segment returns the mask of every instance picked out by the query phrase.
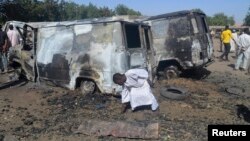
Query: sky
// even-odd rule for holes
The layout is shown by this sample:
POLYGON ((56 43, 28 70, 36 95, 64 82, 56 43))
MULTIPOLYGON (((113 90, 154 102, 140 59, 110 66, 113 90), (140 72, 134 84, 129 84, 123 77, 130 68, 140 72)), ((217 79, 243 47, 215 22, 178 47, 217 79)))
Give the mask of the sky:
POLYGON ((90 2, 98 7, 102 7, 105 6, 110 8, 113 9, 119 4, 123 4, 132 9, 136 11, 140 11, 143 15, 151 16, 161 14, 178 11, 182 10, 201 9, 205 14, 209 16, 213 16, 214 14, 223 12, 225 15, 229 16, 233 16, 236 22, 236 24, 242 24, 250 6, 250 0, 68 0, 70 1, 74 1, 75 3, 88 5, 90 2))

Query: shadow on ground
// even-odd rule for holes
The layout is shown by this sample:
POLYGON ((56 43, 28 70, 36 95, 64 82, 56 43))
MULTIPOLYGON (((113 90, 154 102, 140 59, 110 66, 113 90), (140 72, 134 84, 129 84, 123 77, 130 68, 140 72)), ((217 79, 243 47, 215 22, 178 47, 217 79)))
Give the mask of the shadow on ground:
POLYGON ((20 87, 25 85, 29 82, 28 81, 24 79, 19 79, 21 80, 12 81, 4 83, 1 83, 0 86, 0 90, 12 87, 20 87))
POLYGON ((197 80, 201 80, 206 78, 207 77, 211 74, 211 71, 210 71, 205 68, 200 68, 198 69, 192 69, 184 71, 180 76, 181 77, 185 78, 189 78, 197 80))
POLYGON ((235 65, 233 64, 229 64, 228 66, 234 69, 235 65))

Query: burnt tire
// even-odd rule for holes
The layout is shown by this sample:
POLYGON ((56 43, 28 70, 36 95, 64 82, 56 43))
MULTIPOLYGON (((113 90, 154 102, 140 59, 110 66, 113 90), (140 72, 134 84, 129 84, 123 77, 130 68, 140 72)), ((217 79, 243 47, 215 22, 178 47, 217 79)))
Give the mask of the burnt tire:
POLYGON ((80 85, 80 90, 82 95, 93 94, 95 90, 96 85, 95 84, 93 81, 85 80, 86 81, 82 81, 80 85))
POLYGON ((165 79, 171 79, 178 78, 180 73, 179 74, 179 70, 177 66, 169 66, 165 68, 164 71, 164 75, 165 79))
POLYGON ((189 95, 188 91, 186 89, 174 87, 164 87, 160 89, 160 95, 165 98, 176 100, 182 100, 188 97, 189 95))

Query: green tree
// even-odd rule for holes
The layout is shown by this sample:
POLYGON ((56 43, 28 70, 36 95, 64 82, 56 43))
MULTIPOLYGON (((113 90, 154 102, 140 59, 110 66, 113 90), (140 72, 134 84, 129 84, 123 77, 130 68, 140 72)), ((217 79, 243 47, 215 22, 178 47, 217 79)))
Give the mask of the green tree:
POLYGON ((13 6, 8 9, 13 9, 15 10, 15 14, 11 15, 9 15, 9 19, 18 20, 27 22, 28 21, 34 21, 33 17, 34 19, 36 15, 36 13, 33 13, 34 8, 36 5, 37 1, 27 0, 15 0, 15 4, 18 6, 16 7, 13 6), (16 15, 17 14, 19 15, 16 15))
POLYGON ((211 24, 212 22, 212 17, 208 16, 206 18, 208 25, 213 25, 211 24))
POLYGON ((207 18, 208 22, 209 25, 220 26, 230 25, 234 25, 235 24, 234 17, 231 16, 231 17, 226 16, 224 13, 216 13, 218 14, 214 14, 214 16, 210 17, 207 18))
POLYGON ((96 18, 101 17, 101 15, 98 8, 94 5, 91 3, 90 2, 87 8, 87 17, 90 18, 96 18))
POLYGON ((46 7, 45 7, 43 2, 39 1, 34 1, 34 3, 33 3, 31 8, 29 9, 30 13, 28 18, 27 16, 27 21, 48 21, 46 13, 43 11, 47 11, 46 7))
POLYGON ((21 18, 19 18, 21 14, 22 16, 22 12, 18 12, 18 13, 14 10, 18 10, 22 11, 23 9, 20 5, 15 2, 7 0, 3 0, 5 1, 1 1, 0 4, 0 20, 3 22, 7 20, 19 19, 21 18))
POLYGON ((82 5, 80 6, 79 7, 78 14, 78 18, 76 19, 83 19, 87 18, 87 12, 88 14, 87 9, 88 11, 87 6, 83 5, 82 5))
POLYGON ((212 21, 214 26, 215 25, 225 25, 227 22, 227 16, 223 13, 219 13, 214 15, 212 21))
POLYGON ((132 15, 141 16, 141 13, 138 11, 134 11, 133 9, 129 9, 127 13, 128 15, 132 15))
POLYGON ((111 9, 110 9, 107 7, 101 7, 100 9, 99 7, 99 12, 101 17, 109 17, 114 15, 116 13, 111 9))
POLYGON ((64 16, 63 20, 76 20, 77 19, 77 15, 78 5, 76 3, 72 2, 65 2, 64 7, 64 13, 63 11, 64 15, 62 16, 64 16))
POLYGON ((197 8, 198 9, 192 9, 191 11, 197 12, 204 13, 201 9, 197 8))
POLYGON ((126 6, 122 4, 121 4, 117 5, 117 7, 115 9, 115 10, 116 15, 135 15, 139 16, 142 14, 138 11, 134 11, 134 10, 129 8, 126 6))
POLYGON ((58 1, 58 0, 44 0, 44 6, 46 10, 45 15, 47 20, 50 21, 57 21, 61 19, 59 19, 60 17, 59 9, 58 6, 59 8, 58 1))
POLYGON ((234 17, 233 16, 229 16, 231 17, 228 17, 227 21, 228 25, 234 25, 235 23, 234 17))
POLYGON ((250 7, 249 7, 246 17, 244 19, 244 25, 249 26, 250 26, 250 7))
POLYGON ((127 15, 128 8, 124 5, 120 4, 115 8, 115 13, 118 15, 127 15))
POLYGON ((0 1, 0 22, 4 22, 8 20, 17 20, 27 22, 51 21, 74 20, 89 18, 109 17, 115 15, 141 15, 141 13, 132 9, 129 8, 124 5, 118 5, 115 10, 110 9, 107 7, 98 7, 96 6, 91 3, 88 4, 90 5, 80 5, 73 2, 69 2, 68 0, 4 0, 0 1))
POLYGON ((0 2, 0 23, 2 23, 7 17, 6 5, 7 3, 5 1, 1 1, 3 2, 0 2))

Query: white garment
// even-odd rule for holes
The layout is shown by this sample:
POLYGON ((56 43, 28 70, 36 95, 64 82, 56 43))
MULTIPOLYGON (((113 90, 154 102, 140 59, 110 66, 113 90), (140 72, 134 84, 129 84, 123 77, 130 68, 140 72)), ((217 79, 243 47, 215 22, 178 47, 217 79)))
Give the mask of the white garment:
POLYGON ((156 99, 152 93, 150 86, 147 81, 148 77, 148 73, 146 70, 142 69, 131 69, 126 72, 125 75, 127 79, 125 83, 124 84, 123 89, 121 94, 122 98, 122 103, 125 103, 130 102, 130 104, 133 111, 136 107, 144 105, 151 105, 151 109, 154 110, 156 110, 157 109, 159 105, 156 100, 156 99))
POLYGON ((232 40, 231 38, 230 43, 231 47, 230 52, 235 52, 236 48, 236 43, 234 42, 238 42, 237 39, 238 41, 238 37, 237 33, 232 33, 232 40))
POLYGON ((243 63, 242 68, 247 69, 249 63, 250 57, 250 36, 244 33, 243 34, 239 36, 238 41, 239 50, 241 53, 239 54, 243 54, 243 62, 238 61, 241 58, 238 58, 237 62, 238 64, 235 65, 239 66, 243 63))
POLYGON ((250 61, 250 47, 248 47, 248 48, 244 53, 244 57, 242 69, 243 67, 245 70, 249 69, 250 61))
POLYGON ((239 43, 239 49, 244 50, 244 54, 247 55, 249 55, 246 53, 249 53, 248 49, 250 46, 250 36, 244 33, 240 36, 239 37, 239 41, 238 39, 239 43))
POLYGON ((20 43, 19 42, 20 37, 18 32, 14 30, 9 30, 7 33, 7 35, 11 43, 11 47, 15 46, 20 43))

